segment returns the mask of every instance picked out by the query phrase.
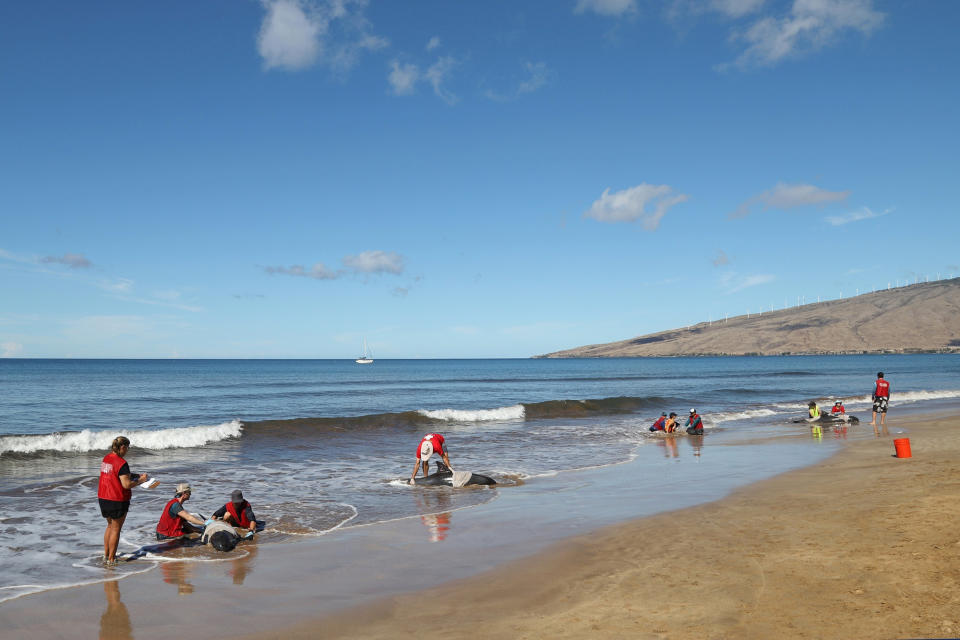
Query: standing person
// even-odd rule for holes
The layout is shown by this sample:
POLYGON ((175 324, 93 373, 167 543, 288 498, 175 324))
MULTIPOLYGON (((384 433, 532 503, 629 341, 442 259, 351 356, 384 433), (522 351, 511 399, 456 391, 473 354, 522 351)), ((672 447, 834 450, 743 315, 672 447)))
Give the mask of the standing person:
POLYGON ((231 492, 231 501, 227 503, 213 514, 213 519, 222 519, 226 522, 237 528, 248 530, 251 535, 256 531, 257 521, 251 506, 244 498, 241 490, 238 489, 231 492))
POLYGON ((445 439, 441 434, 431 433, 424 436, 417 448, 416 454, 417 458, 410 480, 410 484, 413 484, 422 462, 424 478, 429 475, 428 467, 430 459, 434 453, 438 453, 442 458, 447 467, 452 471, 452 466, 449 460, 448 452, 445 446, 445 439))
POLYGON ((887 412, 888 406, 890 387, 889 381, 884 380, 884 372, 878 372, 873 395, 873 410, 871 426, 876 426, 876 421, 877 413, 881 413, 881 425, 885 426, 885 416, 887 412))
POLYGON ((167 540, 179 538, 186 534, 202 531, 204 525, 204 521, 185 510, 182 504, 191 498, 192 491, 189 483, 179 483, 176 488, 175 496, 167 502, 161 514, 156 530, 156 540, 167 540), (190 528, 185 522, 195 526, 190 528))
POLYGON ((648 430, 652 432, 657 431, 665 431, 666 429, 667 413, 663 412, 660 417, 648 430))
POLYGON ((121 530, 129 508, 133 487, 146 483, 149 479, 148 473, 132 474, 124 458, 130 447, 130 440, 122 435, 113 440, 110 452, 102 459, 98 488, 98 498, 102 515, 108 521, 104 534, 104 562, 109 565, 116 564, 116 554, 121 530))
POLYGON ((687 433, 693 435, 703 435, 703 426, 701 417, 696 412, 695 408, 690 408, 689 416, 684 426, 688 427, 686 430, 687 433))

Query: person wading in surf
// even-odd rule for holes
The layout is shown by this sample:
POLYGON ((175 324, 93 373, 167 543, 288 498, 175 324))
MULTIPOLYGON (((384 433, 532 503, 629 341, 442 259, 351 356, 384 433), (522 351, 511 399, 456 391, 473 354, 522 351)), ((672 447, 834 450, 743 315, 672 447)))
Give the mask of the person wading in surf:
POLYGON ((422 463, 424 477, 429 475, 428 467, 430 459, 434 453, 439 454, 448 468, 452 469, 445 443, 444 437, 441 434, 431 433, 424 436, 417 448, 416 455, 416 462, 410 480, 410 484, 414 483, 418 471, 422 463))

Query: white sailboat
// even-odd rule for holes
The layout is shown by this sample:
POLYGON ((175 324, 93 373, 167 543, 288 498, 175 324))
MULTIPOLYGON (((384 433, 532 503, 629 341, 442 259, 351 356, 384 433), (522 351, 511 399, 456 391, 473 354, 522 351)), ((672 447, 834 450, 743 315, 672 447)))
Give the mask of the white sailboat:
POLYGON ((369 355, 366 341, 364 338, 363 343, 363 355, 354 361, 358 364, 369 364, 373 363, 373 359, 369 355))

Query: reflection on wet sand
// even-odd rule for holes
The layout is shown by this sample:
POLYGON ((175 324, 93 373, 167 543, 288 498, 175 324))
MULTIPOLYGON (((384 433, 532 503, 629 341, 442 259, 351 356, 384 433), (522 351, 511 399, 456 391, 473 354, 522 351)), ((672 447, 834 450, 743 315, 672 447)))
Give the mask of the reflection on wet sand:
POLYGON ((704 435, 691 435, 686 439, 690 446, 692 447, 694 456, 700 458, 704 441, 704 435))
POLYGON ((656 441, 664 450, 664 457, 669 458, 675 458, 679 457, 679 450, 675 437, 667 437, 656 441))
POLYGON ((438 542, 445 540, 450 530, 452 522, 452 514, 449 510, 452 502, 448 491, 427 491, 417 494, 416 498, 420 512, 427 512, 420 516, 422 521, 429 531, 429 541, 438 542))
POLYGON ((99 639, 104 640, 130 640, 134 638, 128 610, 121 600, 119 588, 119 580, 104 581, 104 589, 106 600, 106 608, 100 619, 100 630, 99 639))
POLYGON ((247 545, 238 546, 236 550, 242 550, 244 554, 231 561, 232 566, 229 572, 235 585, 242 585, 247 576, 253 569, 254 560, 256 556, 258 548, 256 544, 245 544, 247 545))
POLYGON ((190 562, 163 562, 160 566, 163 581, 166 583, 176 585, 178 595, 188 595, 194 592, 194 585, 189 582, 192 575, 193 568, 190 562))

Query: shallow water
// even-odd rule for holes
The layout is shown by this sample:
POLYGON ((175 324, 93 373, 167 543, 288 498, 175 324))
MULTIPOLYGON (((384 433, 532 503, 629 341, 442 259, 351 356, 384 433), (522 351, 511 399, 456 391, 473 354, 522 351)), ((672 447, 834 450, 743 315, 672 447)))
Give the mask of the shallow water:
MULTIPOLYGON (((153 541, 153 529, 175 483, 188 480, 195 488, 187 509, 207 515, 226 502, 232 488, 241 488, 267 526, 258 547, 324 535, 334 530, 412 517, 423 518, 431 535, 439 538, 456 525, 440 516, 490 502, 520 481, 541 491, 566 491, 577 501, 576 483, 567 482, 578 470, 642 460, 644 469, 677 462, 702 486, 739 486, 760 476, 818 460, 833 439, 871 436, 868 426, 827 433, 822 440, 811 439, 807 425, 792 424, 809 399, 844 398, 849 411, 869 420, 869 394, 876 370, 883 369, 893 386, 891 411, 955 403, 960 396, 960 360, 957 356, 911 355, 703 359, 383 361, 360 367, 349 361, 144 361, 0 360, 0 527, 0 600, 54 586, 100 580, 103 521, 95 501, 99 463, 113 437, 123 431, 134 443, 128 458, 132 470, 158 476, 163 483, 155 490, 136 489, 120 547, 128 552, 153 541), (400 481, 412 472, 414 449, 422 433, 444 432, 455 468, 491 474, 503 484, 495 489, 434 490, 409 487, 400 481), (693 405, 704 415, 708 436, 664 438, 646 430, 662 409, 684 414, 693 405), (756 445, 792 441, 760 467, 750 464, 756 445)), ((688 498, 688 487, 670 487, 649 499, 652 512, 688 498)), ((215 552, 203 548, 182 550, 156 559, 216 560, 215 552)), ((622 517, 613 505, 594 504, 587 522, 622 517)), ((120 571, 141 570, 151 564, 139 562, 120 571)))

